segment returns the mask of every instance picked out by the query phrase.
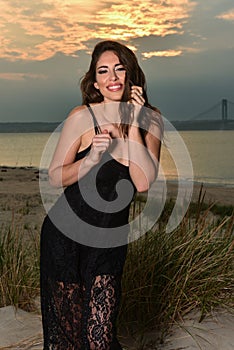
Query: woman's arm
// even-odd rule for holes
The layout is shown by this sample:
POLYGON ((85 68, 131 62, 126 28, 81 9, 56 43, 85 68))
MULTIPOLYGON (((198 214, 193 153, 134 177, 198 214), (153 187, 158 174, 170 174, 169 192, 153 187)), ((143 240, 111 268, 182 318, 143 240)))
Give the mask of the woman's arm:
POLYGON ((75 160, 76 155, 79 150, 82 143, 82 137, 93 129, 93 121, 85 115, 86 106, 81 106, 72 111, 68 117, 65 123, 51 163, 49 169, 49 177, 51 185, 57 187, 66 187, 76 182, 85 175, 97 164, 98 164, 103 154, 108 147, 111 141, 110 135, 104 130, 103 133, 90 137, 91 150, 83 159, 76 161, 75 160))
MULTIPOLYGON (((149 124, 149 130, 147 130, 144 137, 140 130, 139 124, 135 116, 133 123, 129 128, 128 138, 129 150, 129 172, 138 192, 143 192, 148 190, 157 177, 160 156, 161 144, 161 128, 162 122, 159 114, 153 111, 148 115, 152 115, 152 120, 149 124)), ((142 92, 142 88, 134 86, 132 92, 132 98, 131 102, 135 105, 135 115, 137 115, 140 109, 144 104, 144 99, 141 94, 142 92)))
POLYGON ((135 185, 138 192, 143 192, 149 190, 150 186, 155 180, 157 176, 158 172, 159 160, 160 156, 161 142, 160 137, 157 137, 150 132, 147 133, 144 140, 143 139, 139 127, 132 125, 129 129, 129 169, 130 175, 135 185))

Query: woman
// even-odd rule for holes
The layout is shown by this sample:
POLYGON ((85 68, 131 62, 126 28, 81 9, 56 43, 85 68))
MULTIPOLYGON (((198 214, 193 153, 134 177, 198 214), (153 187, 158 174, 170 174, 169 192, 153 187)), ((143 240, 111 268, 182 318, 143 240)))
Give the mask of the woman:
POLYGON ((67 118, 49 169, 49 177, 52 185, 66 187, 64 193, 47 215, 42 226, 41 243, 41 297, 44 340, 44 350, 95 349, 106 350, 122 349, 116 337, 115 324, 121 295, 121 278, 127 250, 127 235, 129 208, 134 192, 147 191, 156 177, 160 152, 160 119, 156 109, 149 105, 145 88, 145 78, 133 52, 122 44, 112 41, 104 41, 97 44, 93 52, 90 67, 81 83, 83 105, 74 109, 67 118), (109 205, 118 201, 117 184, 123 180, 131 187, 125 187, 128 201, 120 201, 123 206, 110 210, 109 205), (142 106, 149 107, 147 113, 142 113, 142 106), (156 132, 149 132, 153 124, 156 132), (117 231, 117 236, 111 234, 113 229, 117 231), (79 221, 74 220, 74 212, 79 221), (90 205, 89 200, 93 201, 90 205))

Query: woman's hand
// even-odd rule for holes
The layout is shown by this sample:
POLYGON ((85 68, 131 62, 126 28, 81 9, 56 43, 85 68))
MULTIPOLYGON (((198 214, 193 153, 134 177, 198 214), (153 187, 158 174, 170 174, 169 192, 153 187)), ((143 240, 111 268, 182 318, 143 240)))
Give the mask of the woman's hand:
POLYGON ((136 105, 140 105, 143 106, 145 102, 145 100, 143 96, 143 89, 142 87, 133 85, 132 87, 131 85, 131 98, 130 102, 136 105))
POLYGON ((92 162, 97 163, 101 160, 103 153, 108 149, 111 144, 112 139, 107 129, 104 129, 102 133, 98 134, 93 137, 91 150, 88 156, 88 157, 92 162))

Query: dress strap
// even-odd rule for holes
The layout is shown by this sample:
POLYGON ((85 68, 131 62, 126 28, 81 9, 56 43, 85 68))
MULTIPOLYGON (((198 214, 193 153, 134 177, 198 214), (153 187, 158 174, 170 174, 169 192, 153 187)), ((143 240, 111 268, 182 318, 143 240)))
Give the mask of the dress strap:
POLYGON ((98 123, 94 113, 90 105, 88 103, 86 104, 88 108, 90 113, 92 116, 94 124, 95 134, 99 134, 102 133, 101 129, 98 123))

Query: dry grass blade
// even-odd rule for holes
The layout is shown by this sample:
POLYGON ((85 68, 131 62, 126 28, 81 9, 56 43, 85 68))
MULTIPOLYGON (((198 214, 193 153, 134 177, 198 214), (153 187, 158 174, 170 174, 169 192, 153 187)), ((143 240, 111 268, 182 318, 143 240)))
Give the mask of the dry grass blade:
POLYGON ((12 222, 10 227, 3 227, 0 237, 0 289, 1 293, 0 302, 0 306, 14 305, 22 308, 28 310, 33 306, 32 301, 39 293, 39 235, 35 236, 29 235, 25 236, 23 228, 19 226, 16 226, 14 222, 12 222))

